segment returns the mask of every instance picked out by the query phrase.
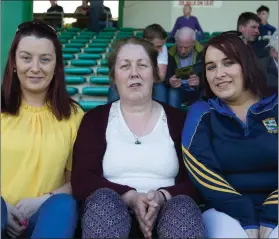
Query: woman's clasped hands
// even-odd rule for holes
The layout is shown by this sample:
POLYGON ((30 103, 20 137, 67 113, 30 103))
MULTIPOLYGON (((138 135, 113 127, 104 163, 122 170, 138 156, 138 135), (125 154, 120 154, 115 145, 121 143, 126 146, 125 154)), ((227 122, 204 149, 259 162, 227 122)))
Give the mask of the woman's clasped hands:
POLYGON ((131 190, 122 196, 123 199, 126 204, 127 205, 132 209, 135 214, 139 224, 140 228, 146 239, 152 238, 152 231, 156 221, 158 214, 159 213, 162 206, 165 202, 165 198, 164 197, 160 191, 151 190, 147 193, 140 193, 133 190, 131 190))

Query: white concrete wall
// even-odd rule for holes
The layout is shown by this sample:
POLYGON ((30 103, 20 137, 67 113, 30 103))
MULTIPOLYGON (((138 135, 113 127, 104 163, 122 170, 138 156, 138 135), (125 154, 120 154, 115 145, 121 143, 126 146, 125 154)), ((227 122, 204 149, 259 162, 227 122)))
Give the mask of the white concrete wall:
MULTIPOLYGON (((235 30, 236 28, 237 19, 240 13, 247 11, 256 12, 257 8, 262 4, 268 6, 270 9, 270 16, 269 23, 277 27, 278 27, 278 1, 230 1, 221 1, 217 4, 215 0, 215 7, 203 6, 193 6, 192 15, 197 17, 204 31, 210 31, 208 32, 218 31, 235 30)), ((167 31, 171 31, 177 17, 182 16, 182 7, 178 7, 178 1, 129 1, 125 0, 124 15, 124 27, 145 28, 148 24, 157 23, 163 26, 167 31)), ((209 1, 201 1, 205 3, 209 1)))

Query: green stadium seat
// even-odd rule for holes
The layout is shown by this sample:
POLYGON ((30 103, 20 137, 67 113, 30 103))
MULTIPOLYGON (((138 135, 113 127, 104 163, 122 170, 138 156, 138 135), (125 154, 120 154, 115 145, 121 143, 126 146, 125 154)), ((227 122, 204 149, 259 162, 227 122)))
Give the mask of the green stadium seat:
POLYGON ((89 39, 87 40, 93 39, 93 36, 87 35, 78 35, 77 34, 76 39, 89 39))
POLYGON ((60 41, 61 40, 68 40, 73 38, 73 36, 62 35, 58 37, 60 41))
POLYGON ((108 45, 107 43, 96 43, 92 42, 94 43, 90 43, 89 42, 88 47, 101 47, 105 48, 109 46, 108 45))
POLYGON ((71 39, 70 42, 73 43, 84 43, 85 44, 89 42, 89 39, 71 39))
POLYGON ((86 112, 98 106, 107 104, 107 102, 103 101, 84 101, 80 100, 79 103, 83 110, 86 112))
POLYGON ((92 84, 96 84, 105 85, 109 84, 109 77, 107 76, 91 76, 90 79, 90 83, 92 84))
POLYGON ((78 34, 75 32, 62 32, 61 31, 60 36, 70 36, 72 37, 78 34))
POLYGON ((65 28, 64 30, 67 32, 80 32, 81 30, 81 28, 65 28))
POLYGON ((78 68, 74 67, 76 68, 65 68, 64 70, 66 74, 82 75, 91 74, 93 73, 93 70, 90 68, 78 68))
POLYGON ((141 38, 142 38, 143 34, 143 32, 137 32, 136 35, 136 37, 141 38))
POLYGON ((174 45, 174 43, 166 43, 166 45, 168 49, 174 45))
POLYGON ((114 36, 106 35, 100 35, 95 38, 97 39, 107 39, 111 40, 113 37, 114 36))
POLYGON ((113 32, 117 30, 117 28, 113 27, 107 27, 109 28, 104 28, 104 30, 102 31, 109 32, 113 32))
POLYGON ((101 66, 108 66, 108 60, 104 59, 103 58, 100 62, 101 66))
POLYGON ((81 51, 81 49, 79 48, 63 48, 62 51, 64 53, 73 53, 74 54, 82 52, 81 51))
POLYGON ((66 39, 59 39, 59 42, 62 44, 68 43, 68 40, 66 39))
POLYGON ((102 68, 97 68, 97 74, 104 75, 108 75, 109 71, 109 68, 107 67, 100 67, 102 68))
POLYGON ((65 46, 63 47, 70 48, 84 48, 85 46, 85 44, 83 43, 68 43, 63 45, 65 46))
POLYGON ((210 38, 211 34, 210 36, 210 32, 204 32, 204 38, 208 38, 206 39, 210 38))
POLYGON ((71 60, 75 58, 76 57, 72 54, 70 54, 64 53, 63 56, 63 60, 71 60))
POLYGON ((96 66, 97 64, 96 60, 84 60, 78 59, 76 60, 72 60, 71 63, 72 66, 87 66, 85 67, 92 66, 96 66))
POLYGON ((105 36, 103 35, 108 36, 114 36, 115 34, 115 32, 109 32, 104 31, 100 32, 98 36, 105 36))
POLYGON ((111 41, 111 39, 94 39, 93 38, 92 43, 105 43, 109 44, 111 41))
POLYGON ((209 39, 205 39, 201 40, 202 45, 203 44, 206 44, 209 39))
POLYGON ((54 28, 58 31, 59 31, 63 30, 59 27, 54 28))
POLYGON ((67 85, 66 89, 69 95, 72 96, 78 93, 78 89, 74 87, 68 87, 67 85))
POLYGON ((66 84, 82 84, 86 82, 86 78, 82 76, 65 76, 65 80, 66 84))
POLYGON ((85 54, 80 54, 78 55, 78 59, 91 60, 97 60, 102 58, 102 55, 101 54, 97 54, 83 53, 85 54))
POLYGON ((118 29, 122 32, 132 32, 136 29, 132 28, 128 28, 122 27, 118 29))
POLYGON ((118 35, 120 36, 116 36, 116 38, 117 40, 122 39, 129 38, 133 36, 123 35, 118 35))
POLYGON ((108 94, 109 87, 84 87, 82 90, 82 94, 84 95, 97 96, 107 96, 108 94))
POLYGON ((64 66, 67 66, 68 64, 68 63, 65 59, 63 62, 64 66))
POLYGON ((96 35, 96 33, 94 32, 80 32, 80 36, 91 36, 92 37, 96 35))
POLYGON ((91 47, 93 48, 84 48, 84 52, 87 53, 102 53, 106 52, 106 48, 94 47, 95 48, 91 47))

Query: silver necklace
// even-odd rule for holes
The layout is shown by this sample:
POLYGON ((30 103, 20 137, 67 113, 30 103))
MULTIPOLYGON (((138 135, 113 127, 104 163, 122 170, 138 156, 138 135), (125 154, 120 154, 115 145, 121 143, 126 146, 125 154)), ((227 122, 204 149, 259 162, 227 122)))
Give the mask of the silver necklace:
POLYGON ((128 124, 126 123, 127 126, 133 135, 133 136, 135 140, 134 144, 135 143, 137 145, 143 144, 142 143, 140 140, 140 139, 142 136, 147 126, 151 116, 153 109, 153 104, 152 102, 152 107, 147 121, 145 125, 144 126, 143 130, 141 132, 141 136, 137 137, 132 131, 128 124))

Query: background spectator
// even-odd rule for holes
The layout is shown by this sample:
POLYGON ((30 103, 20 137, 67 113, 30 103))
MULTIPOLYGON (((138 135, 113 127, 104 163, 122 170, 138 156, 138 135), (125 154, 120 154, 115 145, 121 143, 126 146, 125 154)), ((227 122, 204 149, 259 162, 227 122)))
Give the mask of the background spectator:
POLYGON ((266 57, 261 58, 260 61, 261 64, 265 73, 267 79, 267 83, 269 87, 271 87, 274 91, 278 91, 278 30, 276 30, 273 34, 271 38, 268 46, 270 51, 270 55, 266 57))
POLYGON ((190 5, 185 5, 183 9, 184 16, 178 17, 171 33, 171 37, 174 37, 176 33, 177 30, 183 27, 188 27, 194 30, 195 31, 197 31, 197 40, 200 40, 204 38, 204 34, 202 29, 196 17, 191 15, 191 13, 192 9, 190 5))
POLYGON ((201 54, 203 47, 196 39, 196 35, 194 30, 188 27, 184 27, 179 29, 176 33, 175 38, 176 44, 169 49, 168 64, 166 78, 166 83, 169 88, 168 99, 168 104, 176 108, 180 108, 182 103, 191 104, 196 101, 199 97, 201 93, 200 84, 200 80, 202 71, 201 66, 201 54), (180 68, 190 67, 195 65, 192 70, 196 73, 191 73, 188 79, 183 79, 176 77, 176 70, 180 68))
POLYGON ((98 34, 100 32, 101 28, 100 29, 100 24, 99 20, 104 11, 104 0, 91 0, 90 3, 90 30, 97 33, 98 34))
POLYGON ((259 29, 260 35, 261 37, 268 36, 272 35, 276 30, 276 28, 268 23, 269 13, 269 8, 265 6, 261 5, 257 10, 257 14, 261 21, 261 23, 259 29))
POLYGON ((49 0, 51 4, 51 6, 47 11, 48 13, 52 13, 56 12, 63 13, 64 11, 63 12, 63 7, 62 7, 58 5, 56 0, 49 0))
POLYGON ((266 44, 268 43, 264 40, 258 40, 259 32, 260 18, 255 14, 251 12, 245 12, 239 15, 237 22, 237 30, 242 33, 244 37, 247 42, 253 49, 258 58, 262 57, 267 55, 268 53, 265 48, 266 44))
POLYGON ((88 0, 82 0, 82 5, 77 7, 74 13, 77 14, 81 14, 86 16, 87 14, 88 16, 89 10, 88 0))

